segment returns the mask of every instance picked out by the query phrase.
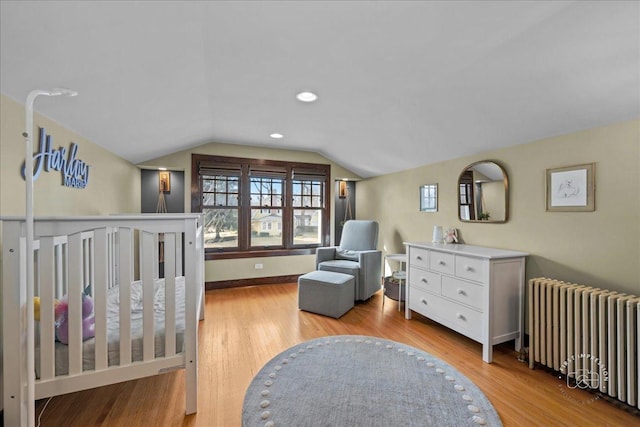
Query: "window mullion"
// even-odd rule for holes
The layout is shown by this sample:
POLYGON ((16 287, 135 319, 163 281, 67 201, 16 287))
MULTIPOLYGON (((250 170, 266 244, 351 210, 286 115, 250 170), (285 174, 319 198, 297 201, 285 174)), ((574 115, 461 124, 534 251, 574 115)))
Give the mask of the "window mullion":
POLYGON ((239 240, 240 250, 245 251, 250 249, 251 211, 251 190, 250 185, 249 166, 246 164, 242 164, 242 171, 240 183, 240 192, 239 211, 241 225, 239 228, 239 240))
POLYGON ((283 199, 283 241, 284 247, 288 249, 293 247, 293 242, 293 178, 292 180, 293 170, 291 166, 287 166, 287 176, 285 180, 285 183, 283 199))

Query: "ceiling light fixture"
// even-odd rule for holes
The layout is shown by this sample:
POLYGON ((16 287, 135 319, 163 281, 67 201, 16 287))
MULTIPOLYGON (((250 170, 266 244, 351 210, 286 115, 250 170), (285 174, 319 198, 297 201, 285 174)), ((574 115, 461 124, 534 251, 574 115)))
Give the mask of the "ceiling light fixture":
POLYGON ((307 91, 303 91, 305 92, 298 93, 296 96, 297 99, 303 102, 312 102, 317 101, 318 97, 315 93, 307 91))
POLYGON ((285 136, 283 134, 277 133, 274 133, 270 134, 270 137, 276 139, 281 139, 285 136))

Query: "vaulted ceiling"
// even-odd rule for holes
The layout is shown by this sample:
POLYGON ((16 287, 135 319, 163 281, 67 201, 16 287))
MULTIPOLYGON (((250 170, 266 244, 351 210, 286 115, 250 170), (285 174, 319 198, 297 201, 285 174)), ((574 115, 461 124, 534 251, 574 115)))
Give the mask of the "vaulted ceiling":
POLYGON ((365 178, 557 135, 640 117, 640 2, 591 1, 455 1, 266 1, 260 2, 148 1, 1 1, 0 6, 0 92, 22 103, 30 90, 68 87, 81 93, 77 98, 38 98, 36 110, 131 162, 136 163, 210 142, 263 146, 318 152, 365 178), (301 103, 294 96, 305 89, 320 96, 315 103, 301 103), (285 135, 282 139, 269 138, 275 132, 285 135))

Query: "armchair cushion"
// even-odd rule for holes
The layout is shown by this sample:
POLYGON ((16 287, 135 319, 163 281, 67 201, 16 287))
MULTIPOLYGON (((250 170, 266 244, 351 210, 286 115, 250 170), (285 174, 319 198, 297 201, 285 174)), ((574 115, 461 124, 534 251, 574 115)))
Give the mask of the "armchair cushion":
POLYGON ((341 250, 339 247, 335 252, 335 259, 341 259, 354 261, 358 261, 359 257, 359 253, 358 251, 350 250, 341 250))
POLYGON ((378 223, 374 221, 354 220, 350 220, 345 223, 342 234, 340 245, 338 250, 343 252, 354 251, 358 251, 376 249, 378 237, 378 223))
MULTIPOLYGON (((329 271, 337 273, 341 273, 350 275, 354 277, 354 283, 359 281, 359 276, 360 264, 357 262, 346 260, 330 260, 322 262, 319 266, 317 270, 324 271, 329 271)), ((354 300, 356 300, 358 295, 357 288, 354 291, 354 300)))

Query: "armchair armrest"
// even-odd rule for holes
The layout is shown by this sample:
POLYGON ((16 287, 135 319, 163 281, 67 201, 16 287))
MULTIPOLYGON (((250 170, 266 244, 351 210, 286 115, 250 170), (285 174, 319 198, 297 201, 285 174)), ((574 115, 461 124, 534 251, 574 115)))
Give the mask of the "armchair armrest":
POLYGON ((359 263, 362 269, 376 275, 381 277, 382 255, 381 250, 367 250, 358 252, 359 258, 359 263))
POLYGON ((316 267, 317 269, 319 263, 326 261, 335 259, 336 249, 335 245, 334 247, 321 247, 317 248, 316 253, 316 267))
POLYGON ((381 250, 367 250, 359 252, 360 278, 363 294, 359 297, 362 299, 368 299, 371 295, 379 290, 382 282, 382 254, 381 250))

